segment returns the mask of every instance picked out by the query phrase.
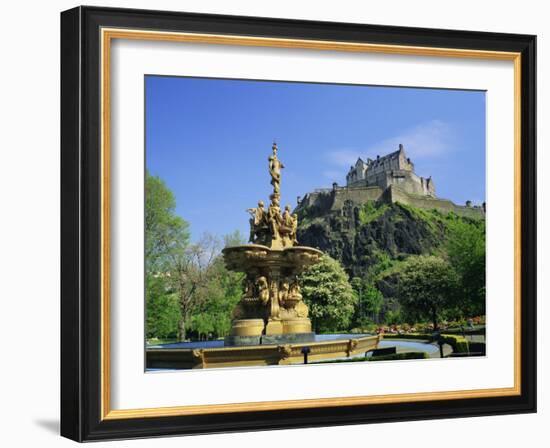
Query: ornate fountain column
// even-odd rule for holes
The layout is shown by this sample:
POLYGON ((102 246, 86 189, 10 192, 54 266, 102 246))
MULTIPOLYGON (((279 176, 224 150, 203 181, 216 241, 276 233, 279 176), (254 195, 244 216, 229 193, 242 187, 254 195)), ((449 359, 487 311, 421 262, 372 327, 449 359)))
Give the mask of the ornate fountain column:
POLYGON ((309 266, 318 262, 323 252, 310 247, 299 246, 296 237, 298 220, 288 205, 281 212, 280 199, 281 170, 285 167, 277 156, 278 147, 274 142, 268 165, 273 191, 270 197, 270 204, 266 212, 263 201, 258 201, 258 207, 246 210, 251 214, 250 225, 250 244, 224 248, 223 254, 226 265, 230 270, 246 273, 245 292, 233 313, 231 334, 226 340, 226 345, 237 345, 268 344, 284 342, 302 342, 314 340, 307 305, 303 302, 298 279, 298 275, 309 266))

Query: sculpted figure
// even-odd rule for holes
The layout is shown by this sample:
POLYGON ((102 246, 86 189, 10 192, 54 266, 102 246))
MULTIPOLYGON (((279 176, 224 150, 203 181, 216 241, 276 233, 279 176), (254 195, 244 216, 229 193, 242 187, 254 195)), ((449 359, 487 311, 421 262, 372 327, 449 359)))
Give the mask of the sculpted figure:
POLYGON ((286 300, 289 295, 289 290, 290 286, 288 281, 284 279, 281 283, 279 290, 279 303, 282 307, 283 306, 286 300))
POLYGON ((293 224, 293 220, 292 216, 290 212, 290 205, 286 205, 282 217, 283 225, 285 225, 287 227, 291 228, 293 224))
POLYGON ((243 280, 245 291, 243 295, 242 296, 242 300, 248 299, 254 297, 255 287, 254 282, 248 277, 243 280))
POLYGON ((298 217, 298 215, 297 214, 293 214, 292 217, 292 231, 290 236, 292 241, 294 245, 297 245, 298 244, 297 237, 298 217))
POLYGON ((271 278, 269 287, 270 303, 270 308, 268 318, 276 320, 280 320, 279 292, 279 281, 275 278, 271 278))
POLYGON ((302 299, 302 295, 300 291, 300 287, 298 282, 296 279, 290 284, 289 289, 289 293, 287 294, 291 297, 296 298, 300 300, 302 299))
POLYGON ((273 151, 272 155, 268 157, 269 165, 269 172, 272 178, 270 183, 273 187, 273 191, 276 195, 280 193, 281 170, 284 166, 281 161, 277 158, 277 146, 275 142, 272 147, 272 151, 273 151))
POLYGON ((295 307, 294 307, 297 317, 303 318, 307 318, 309 313, 308 307, 302 299, 303 297, 300 291, 300 287, 296 278, 293 283, 290 285, 290 289, 289 296, 292 296, 296 303, 295 307))
POLYGON ((268 212, 268 221, 271 232, 273 239, 279 239, 279 228, 282 222, 282 218, 280 212, 280 208, 278 195, 273 194, 271 197, 272 201, 269 207, 268 212))
POLYGON ((264 209, 264 203, 260 200, 257 208, 250 208, 246 211, 251 214, 251 219, 249 220, 250 226, 250 231, 249 242, 254 243, 258 233, 258 229, 266 224, 267 218, 266 213, 264 209))
POLYGON ((262 304, 266 305, 268 303, 269 299, 269 290, 268 283, 266 277, 262 276, 261 276, 257 279, 256 283, 258 290, 258 295, 262 304))
POLYGON ((302 318, 307 318, 309 313, 307 305, 302 301, 299 301, 295 307, 296 315, 297 317, 302 318))
POLYGON ((246 277, 243 281, 243 285, 245 290, 242 296, 241 295, 241 300, 234 309, 232 315, 232 319, 243 319, 252 312, 253 315, 253 309, 257 298, 255 298, 255 286, 254 282, 250 277, 246 277))
POLYGON ((282 234, 283 240, 283 246, 287 247, 288 246, 292 246, 294 241, 293 234, 292 236, 294 221, 293 223, 293 218, 290 211, 290 205, 287 205, 282 215, 281 222, 280 230, 280 234, 282 234))

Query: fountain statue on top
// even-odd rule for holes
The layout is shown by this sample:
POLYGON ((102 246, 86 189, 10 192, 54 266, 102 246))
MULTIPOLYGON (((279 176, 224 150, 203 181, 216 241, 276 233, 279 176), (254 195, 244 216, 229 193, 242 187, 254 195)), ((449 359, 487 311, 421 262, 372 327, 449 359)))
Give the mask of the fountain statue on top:
POLYGON ((311 323, 308 317, 308 308, 302 299, 298 277, 307 267, 317 263, 322 255, 322 251, 309 247, 299 246, 296 237, 298 218, 287 205, 281 213, 280 200, 281 171, 284 167, 277 155, 278 148, 275 142, 268 160, 272 189, 269 208, 265 211, 263 201, 258 201, 258 207, 246 210, 251 214, 250 223, 250 244, 238 246, 226 247, 223 251, 224 260, 228 269, 246 274, 244 281, 245 291, 233 312, 231 335, 226 338, 225 345, 234 345, 277 344, 283 342, 313 342, 315 334, 311 332, 311 323))

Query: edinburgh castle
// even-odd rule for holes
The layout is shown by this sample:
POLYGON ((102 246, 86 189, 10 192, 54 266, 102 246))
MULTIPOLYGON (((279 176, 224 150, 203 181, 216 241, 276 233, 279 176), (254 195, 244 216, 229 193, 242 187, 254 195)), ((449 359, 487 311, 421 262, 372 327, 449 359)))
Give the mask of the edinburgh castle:
POLYGON ((380 203, 400 203, 424 209, 434 209, 444 213, 453 212, 460 216, 475 218, 485 218, 485 206, 473 206, 469 201, 464 205, 458 205, 449 200, 436 197, 434 182, 431 177, 426 178, 418 176, 415 172, 413 162, 406 155, 404 147, 400 144, 398 150, 389 154, 364 161, 360 157, 349 170, 346 177, 346 186, 340 186, 334 183, 331 189, 319 189, 307 194, 302 198, 298 198, 297 214, 306 209, 316 209, 320 212, 345 213, 347 208, 359 206, 372 201, 380 203))

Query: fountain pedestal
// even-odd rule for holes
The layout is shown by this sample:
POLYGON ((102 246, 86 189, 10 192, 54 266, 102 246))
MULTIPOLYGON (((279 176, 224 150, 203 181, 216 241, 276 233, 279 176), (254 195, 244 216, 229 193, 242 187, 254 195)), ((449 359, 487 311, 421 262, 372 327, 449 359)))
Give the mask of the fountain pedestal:
POLYGON ((283 324, 280 320, 276 320, 271 318, 269 318, 265 327, 265 334, 268 335, 279 335, 283 334, 283 324))

